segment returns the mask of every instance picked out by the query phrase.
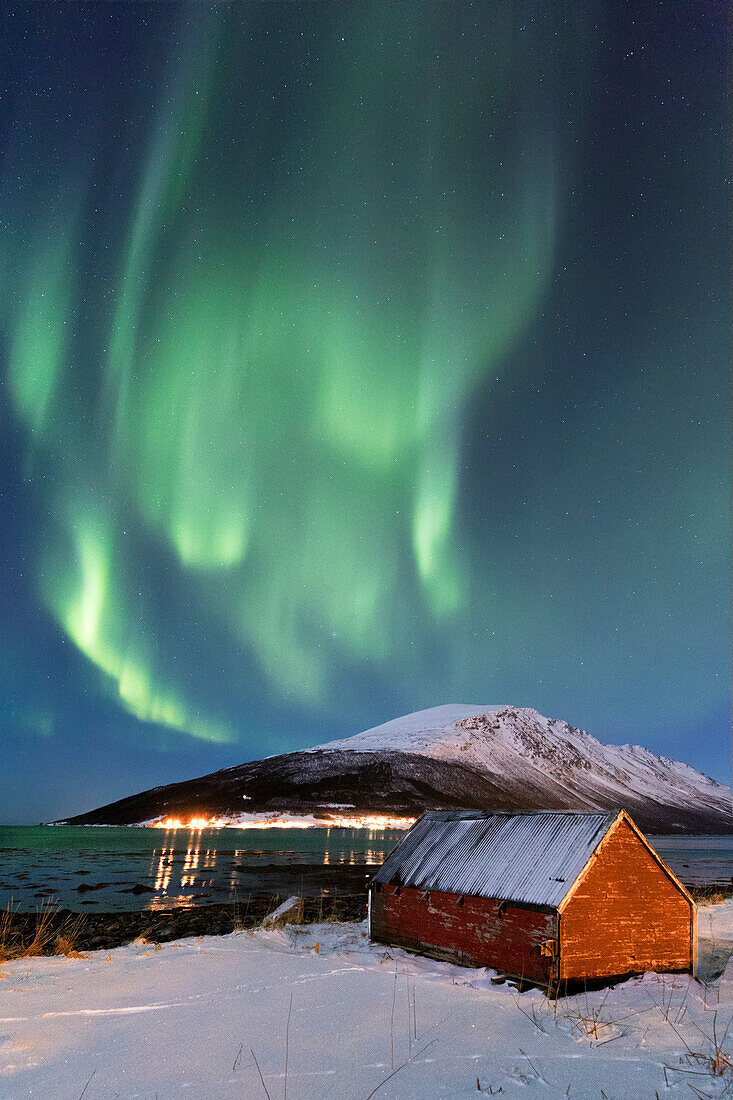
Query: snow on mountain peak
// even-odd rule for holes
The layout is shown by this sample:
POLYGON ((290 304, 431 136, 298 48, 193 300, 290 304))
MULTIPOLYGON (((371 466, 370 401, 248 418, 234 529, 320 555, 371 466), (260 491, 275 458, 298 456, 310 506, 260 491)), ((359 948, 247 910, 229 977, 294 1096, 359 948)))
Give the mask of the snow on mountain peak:
POLYGON ((515 709, 501 705, 482 705, 446 704, 402 716, 347 738, 334 740, 314 747, 311 751, 332 751, 346 749, 365 752, 391 750, 433 755, 429 750, 461 737, 460 732, 456 728, 457 723, 475 716, 515 709))
POLYGON ((578 756, 581 746, 586 752, 593 746, 602 746, 584 731, 575 729, 563 721, 548 719, 532 708, 521 708, 509 705, 483 705, 447 704, 412 713, 392 720, 348 738, 336 740, 317 746, 312 751, 333 751, 347 749, 364 752, 403 751, 443 759, 456 757, 464 763, 472 763, 484 767, 498 763, 497 753, 510 749, 529 758, 547 757, 567 765, 578 756))
POLYGON ((729 790, 685 764, 657 756, 641 746, 616 746, 603 744, 586 732, 558 719, 549 719, 533 709, 504 705, 478 705, 450 704, 419 711, 387 722, 348 738, 328 742, 308 751, 406 752, 447 762, 455 761, 479 771, 499 783, 520 783, 532 774, 547 790, 562 789, 574 797, 604 803, 610 798, 620 805, 635 799, 650 799, 664 805, 673 802, 679 806, 709 804, 723 808, 730 799, 729 790))

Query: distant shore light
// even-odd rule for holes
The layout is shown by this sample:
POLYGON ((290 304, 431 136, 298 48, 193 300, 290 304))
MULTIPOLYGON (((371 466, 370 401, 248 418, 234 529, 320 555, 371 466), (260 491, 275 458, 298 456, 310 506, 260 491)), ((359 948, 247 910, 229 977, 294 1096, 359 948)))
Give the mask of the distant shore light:
POLYGON ((186 821, 171 817, 142 822, 145 827, 170 830, 181 829, 195 830, 228 828, 251 829, 279 828, 283 829, 336 828, 369 829, 390 829, 407 830, 415 823, 416 818, 412 817, 374 814, 348 816, 342 815, 330 815, 326 817, 319 817, 312 815, 259 815, 254 813, 227 817, 211 817, 195 816, 186 821))

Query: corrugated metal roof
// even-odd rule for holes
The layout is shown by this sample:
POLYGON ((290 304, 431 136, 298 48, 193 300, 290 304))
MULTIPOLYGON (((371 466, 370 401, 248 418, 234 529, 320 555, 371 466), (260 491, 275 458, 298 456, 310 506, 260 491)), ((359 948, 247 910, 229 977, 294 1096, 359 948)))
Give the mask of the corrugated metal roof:
POLYGON ((616 818, 616 813, 577 813, 566 811, 513 812, 428 811, 421 817, 389 856, 372 881, 384 883, 398 882, 404 886, 557 907, 616 818))

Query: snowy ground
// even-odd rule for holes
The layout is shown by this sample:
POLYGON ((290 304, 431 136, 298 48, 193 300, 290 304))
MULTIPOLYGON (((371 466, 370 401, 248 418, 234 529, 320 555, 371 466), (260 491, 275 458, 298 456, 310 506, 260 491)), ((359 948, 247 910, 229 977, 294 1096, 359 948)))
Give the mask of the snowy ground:
MULTIPOLYGON (((274 1100, 454 1100, 480 1096, 638 1100, 733 1096, 733 1078, 710 1075, 703 1058, 713 1055, 713 1023, 720 1041, 733 1009, 733 900, 699 911, 701 984, 686 976, 647 975, 611 989, 551 1003, 538 992, 491 984, 492 971, 463 969, 368 943, 365 925, 323 925, 177 941, 161 946, 135 945, 76 959, 38 958, 17 961, 0 966, 0 1098, 37 1097, 54 1100, 110 1100, 115 1097, 274 1100)), ((730 1030, 722 1047, 733 1058, 730 1030)))

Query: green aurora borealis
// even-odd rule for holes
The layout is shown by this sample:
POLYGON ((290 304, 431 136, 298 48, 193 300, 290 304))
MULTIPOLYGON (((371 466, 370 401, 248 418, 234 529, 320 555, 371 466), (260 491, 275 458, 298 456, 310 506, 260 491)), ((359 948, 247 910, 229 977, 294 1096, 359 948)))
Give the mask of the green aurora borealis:
POLYGON ((637 741, 726 778, 727 630, 727 427, 722 60, 716 68, 717 9, 691 5, 685 36, 661 13, 633 6, 612 28, 602 6, 567 4, 313 4, 9 5, 0 201, 4 242, 0 267, 4 386, 0 414, 6 528, 0 714, 17 813, 71 812, 155 783, 350 733, 406 711, 445 702, 515 702, 587 727, 602 739, 637 741), (50 772, 75 758, 82 769, 64 792, 38 776, 38 801, 18 795, 42 755, 50 772))

